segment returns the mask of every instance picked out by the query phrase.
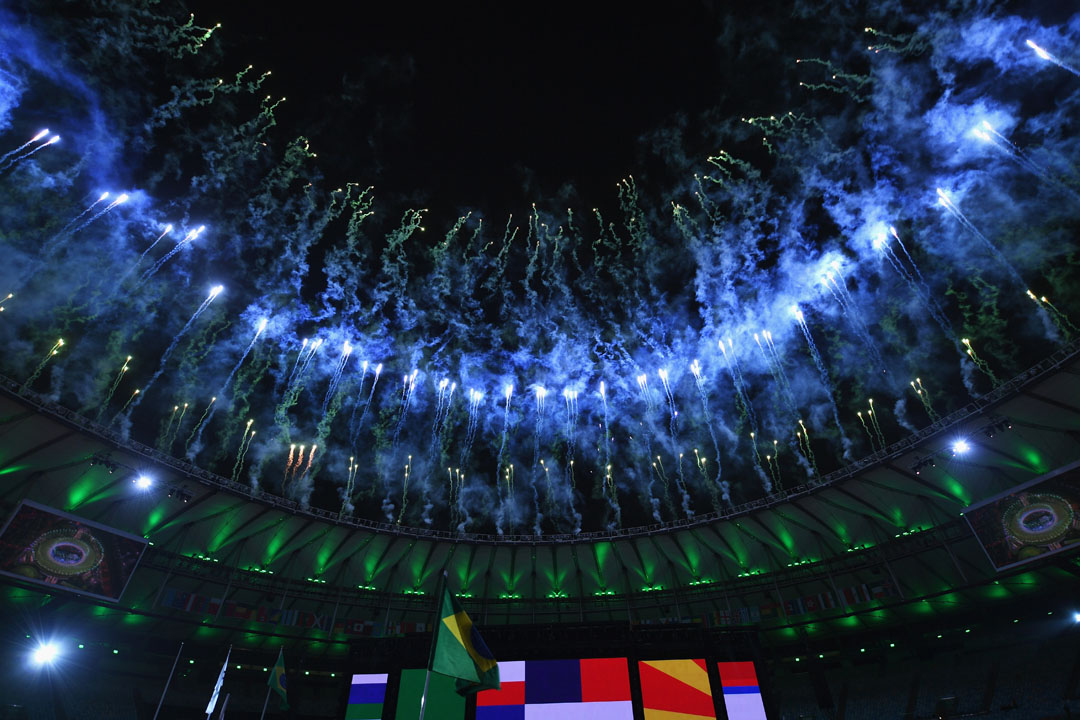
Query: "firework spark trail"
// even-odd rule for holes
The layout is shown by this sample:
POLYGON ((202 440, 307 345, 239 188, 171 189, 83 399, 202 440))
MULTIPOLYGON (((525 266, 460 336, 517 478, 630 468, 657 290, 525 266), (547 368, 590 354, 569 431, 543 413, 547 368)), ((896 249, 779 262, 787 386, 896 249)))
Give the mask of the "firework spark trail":
POLYGON ((863 428, 870 440, 872 450, 876 450, 876 437, 867 424, 865 419, 864 419, 862 411, 857 411, 857 415, 863 428))
POLYGON ((60 136, 54 135, 44 143, 22 154, 12 158, 0 167, 0 172, 3 172, 35 154, 41 150, 54 144, 60 141, 60 136))
POLYGON ((478 422, 478 412, 479 404, 484 395, 478 390, 470 388, 468 392, 469 405, 468 408, 468 420, 465 440, 462 447, 460 457, 460 463, 462 467, 467 467, 468 460, 477 430, 478 422))
MULTIPOLYGON (((158 369, 145 386, 143 398, 164 372, 167 362, 177 346, 180 340, 198 318, 224 289, 221 284, 213 287, 207 297, 181 329, 172 339, 160 359, 158 369)), ((140 403, 136 402, 132 409, 140 403)))
POLYGON ((201 226, 190 231, 167 253, 141 275, 137 287, 141 286, 162 268, 168 261, 185 247, 194 242, 205 229, 205 226, 201 226))
POLYGON ((868 399, 869 409, 867 415, 871 422, 871 425, 883 450, 886 446, 886 442, 881 429, 874 406, 873 398, 868 399))
MULTIPOLYGON (((608 405, 606 393, 606 387, 604 381, 601 381, 599 385, 599 394, 601 398, 603 411, 604 452, 604 462, 605 466, 611 466, 610 435, 608 410, 608 405)), ((573 487, 573 468, 571 463, 570 469, 572 485, 573 487)))
POLYGON ((246 425, 239 444, 236 457, 231 475, 231 481, 237 482, 239 475, 242 470, 243 461, 247 446, 249 443, 249 430, 252 437, 255 431, 250 430, 254 420, 249 418, 246 425))
MULTIPOLYGON (((437 448, 440 427, 440 423, 444 410, 444 404, 448 397, 448 388, 450 382, 448 378, 443 378, 436 386, 436 407, 431 428, 431 447, 433 451, 437 448)), ((447 413, 449 408, 447 403, 447 413)))
MULTIPOLYGON (((701 372, 700 362, 696 359, 690 364, 690 369, 695 381, 695 385, 701 400, 703 414, 715 453, 716 473, 713 481, 720 491, 722 499, 726 502, 730 502, 730 492, 729 483, 722 479, 721 453, 709 405, 708 395, 701 372)), ((705 459, 702 458, 698 466, 704 468, 705 459)))
POLYGON ((321 413, 325 415, 331 400, 340 383, 343 372, 354 347, 347 341, 343 345, 342 354, 333 372, 322 404, 321 413))
POLYGON ((71 230, 69 234, 74 235, 94 222, 112 210, 119 205, 126 203, 129 198, 128 194, 121 194, 111 203, 102 210, 98 212, 82 223, 78 226, 71 230))
POLYGON ((358 436, 372 402, 376 386, 382 370, 382 363, 378 363, 375 368, 373 375, 373 381, 360 418, 357 424, 355 433, 351 445, 355 446, 358 436))
POLYGON ((780 389, 780 393, 792 415, 798 417, 797 402, 783 366, 783 361, 772 339, 772 333, 768 330, 762 330, 762 337, 765 341, 765 350, 771 361, 771 367, 780 389))
POLYGON ((286 387, 290 387, 295 377, 301 361, 304 352, 308 345, 309 341, 307 338, 303 338, 302 344, 290 373, 286 380, 286 387))
POLYGON ((356 414, 362 403, 360 402, 369 364, 367 360, 361 362, 362 373, 357 390, 357 399, 354 403, 349 422, 349 433, 350 445, 355 446, 355 438, 357 429, 356 422, 356 414))
MULTIPOLYGON (((269 318, 262 318, 258 324, 254 335, 238 361, 229 372, 219 391, 219 395, 223 398, 233 379, 254 347, 258 339, 269 323, 269 318)), ((201 446, 202 435, 204 428, 208 426, 216 413, 217 407, 212 401, 208 408, 209 414, 196 427, 192 432, 187 441, 186 450, 189 458, 193 458, 201 446), (190 449, 194 444, 195 448, 193 455, 190 449)))
POLYGON ((876 239, 875 245, 886 257, 895 269, 908 284, 913 293, 919 298, 951 344, 956 345, 955 335, 951 323, 927 284, 920 271, 901 239, 895 227, 890 226, 889 230, 910 266, 910 271, 892 250, 884 233, 876 239))
POLYGON ((669 411, 669 416, 670 434, 674 438, 677 433, 677 421, 678 413, 673 395, 668 380, 668 373, 666 369, 659 369, 658 374, 661 381, 669 411))
POLYGON ((637 376, 636 379, 640 395, 646 407, 646 411, 650 413, 655 409, 655 405, 652 392, 648 382, 647 374, 642 373, 637 376))
POLYGON ((191 451, 192 444, 201 434, 201 429, 208 420, 212 412, 216 405, 216 396, 213 396, 204 411, 187 437, 185 444, 185 455, 190 458, 194 457, 191 451))
POLYGON ((673 511, 673 507, 670 498, 670 482, 665 469, 660 455, 655 455, 656 461, 652 463, 653 470, 657 473, 658 478, 661 480, 665 500, 670 509, 673 511))
POLYGON ((686 480, 682 462, 683 453, 679 453, 678 432, 677 420, 678 412, 668 380, 669 376, 666 369, 661 369, 657 372, 665 392, 669 414, 669 433, 671 440, 673 452, 677 454, 678 460, 676 470, 677 470, 675 484, 680 493, 684 513, 686 517, 692 517, 694 513, 691 508, 690 499, 686 486, 686 480))
POLYGON ((21 387, 19 392, 25 392, 38 378, 51 358, 58 354, 60 350, 64 345, 62 337, 53 345, 21 387))
POLYGON ((860 314, 856 309, 855 302, 846 288, 846 282, 839 283, 831 271, 825 274, 825 283, 841 306, 844 314, 856 335, 860 339, 879 372, 886 372, 886 366, 878 348, 860 314))
POLYGON ((805 317, 797 305, 793 309, 793 313, 807 343, 808 349, 815 367, 818 371, 821 384, 827 395, 835 424, 839 432, 843 449, 843 458, 851 460, 852 443, 847 436, 841 423, 837 404, 835 398, 833 385, 812 335, 806 322, 805 317))
POLYGON ((507 485, 507 496, 504 501, 499 483, 502 476, 505 450, 509 426, 509 414, 513 389, 513 384, 507 384, 504 390, 505 400, 503 424, 497 461, 496 476, 497 492, 499 504, 496 516, 496 526, 497 534, 503 534, 502 524, 505 514, 505 506, 512 498, 512 481, 508 480, 507 485))
POLYGON ((342 516, 346 515, 354 493, 356 476, 360 465, 356 461, 354 456, 350 456, 347 471, 347 476, 345 488, 342 494, 342 504, 340 512, 342 516))
POLYGON ((289 450, 282 483, 282 490, 283 494, 288 481, 290 471, 294 461, 296 446, 295 444, 290 444, 289 450))
POLYGON ((1001 383, 993 372, 988 363, 977 355, 973 347, 969 338, 963 338, 961 341, 965 348, 968 356, 979 370, 982 372, 991 380, 995 387, 1001 383))
POLYGON ((55 243, 61 238, 83 218, 92 212, 95 207, 106 200, 111 194, 107 191, 101 194, 97 200, 96 200, 74 218, 67 223, 56 235, 46 243, 42 250, 46 253, 53 248, 55 243))
MULTIPOLYGON (((175 426, 170 435, 167 428, 160 441, 159 449, 164 452, 170 452, 175 440, 179 433, 184 417, 189 406, 189 403, 184 402, 175 426)), ((172 427, 171 417, 169 427, 172 427)))
POLYGON ((164 238, 173 230, 173 224, 167 224, 162 232, 139 256, 135 262, 120 278, 121 283, 137 269, 147 254, 164 238))
POLYGON ((916 377, 916 380, 909 383, 913 391, 916 393, 929 417, 931 422, 935 422, 941 418, 933 408, 929 395, 923 386, 920 379, 916 377))
POLYGON ((1067 339, 1070 339, 1076 334, 1080 333, 1080 330, 1074 325, 1066 314, 1062 312, 1044 296, 1036 297, 1030 290, 1026 290, 1027 296, 1037 304, 1043 312, 1047 314, 1058 329, 1067 339))
MULTIPOLYGON (((532 471, 529 477, 533 497, 534 515, 534 534, 541 535, 541 523, 544 516, 541 512, 539 494, 537 486, 537 466, 541 467, 547 477, 548 472, 543 460, 540 456, 541 446, 541 435, 546 403, 547 390, 541 386, 537 386, 534 390, 536 405, 536 421, 534 431, 534 458, 532 471)), ((548 495, 550 499, 550 482, 548 495)))
MULTIPOLYGON (((318 445, 313 444, 309 454, 307 463, 297 481, 302 486, 305 479, 310 471, 311 470, 318 445)), ((298 459, 298 467, 300 463, 298 459)))
POLYGON ((393 435, 392 446, 397 447, 400 434, 406 422, 411 402, 415 392, 418 370, 414 369, 411 374, 403 376, 403 385, 401 405, 398 421, 393 435))
POLYGON ((49 130, 47 128, 40 131, 28 141, 20 146, 0 156, 0 163, 2 163, 30 146, 44 138, 49 134, 49 130))
POLYGON ((1026 287, 1022 277, 1002 252, 980 231, 971 223, 961 210, 948 196, 942 188, 937 188, 938 203, 948 211, 960 224, 981 241, 990 250, 992 255, 1005 267, 1016 282, 1022 287, 1026 287))
POLYGON ((745 385, 738 361, 734 353, 732 340, 727 338, 728 348, 725 348, 723 340, 718 341, 718 346, 727 361, 728 370, 730 375, 742 410, 746 415, 752 431, 757 433, 757 419, 745 389, 745 385), (727 354, 730 348, 731 354, 727 354))
POLYGON ((160 451, 164 452, 164 443, 172 427, 173 422, 180 407, 179 405, 175 405, 173 410, 168 419, 167 423, 160 432, 155 442, 155 447, 160 451))
POLYGON ((813 451, 811 443, 811 438, 808 430, 802 419, 798 419, 798 423, 801 429, 801 437, 805 442, 805 447, 806 457, 810 464, 811 475, 820 477, 820 473, 816 461, 816 457, 813 451))
POLYGON ((402 492, 402 499, 400 511, 395 524, 401 525, 408 503, 408 497, 407 497, 409 481, 411 473, 411 464, 412 456, 410 455, 407 463, 405 466, 404 476, 402 492))
POLYGON ((763 488, 766 493, 772 492, 773 488, 772 482, 762 467, 761 457, 756 438, 756 432, 751 432, 750 435, 754 458, 755 458, 755 468, 763 488))
POLYGON ((119 385, 129 368, 129 364, 133 357, 128 355, 123 365, 115 377, 104 399, 100 405, 95 418, 98 422, 106 411, 109 404, 119 385))
POLYGON ((122 407, 118 413, 114 416, 110 422, 111 425, 117 422, 138 398, 140 402, 142 397, 140 389, 135 389, 127 401, 122 407))
POLYGON ((14 297, 14 294, 9 292, 6 296, 0 299, 0 312, 4 312, 4 304, 9 300, 14 297))
MULTIPOLYGON (((1045 169, 1037 164, 1018 146, 996 130, 989 122, 983 121, 980 127, 973 130, 973 134, 982 141, 991 145, 1025 169, 1051 184, 1058 185, 1056 179, 1045 169)), ((1076 198, 1077 196, 1066 186, 1061 186, 1076 198)))
POLYGON ((1040 58, 1051 62, 1074 75, 1080 78, 1080 71, 1050 53, 1038 45, 1033 40, 1028 39, 1025 44, 1033 50, 1036 54, 1040 58))

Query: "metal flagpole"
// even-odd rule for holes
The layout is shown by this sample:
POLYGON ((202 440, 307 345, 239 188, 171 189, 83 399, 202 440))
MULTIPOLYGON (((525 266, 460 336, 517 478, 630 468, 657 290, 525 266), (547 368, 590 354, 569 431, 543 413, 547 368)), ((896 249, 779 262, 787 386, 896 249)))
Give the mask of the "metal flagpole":
MULTIPOLYGON (((260 720, 264 720, 269 698, 272 688, 268 679, 268 687, 266 696, 260 717, 260 720)), ((283 664, 283 649, 279 651, 279 659, 281 659, 283 664)), ((276 660, 275 662, 275 668, 276 666, 276 660)), ((273 669, 270 671, 273 672, 273 669)))
POLYGON ((435 619, 433 626, 433 637, 426 671, 424 687, 422 693, 419 720, 424 720, 424 716, 426 707, 426 700, 439 629, 441 624, 439 616, 443 600, 443 596, 447 577, 447 572, 444 568, 437 587, 436 600, 436 607, 434 615, 435 619))
POLYGON ((272 688, 268 685, 267 693, 265 698, 263 707, 260 716, 260 720, 264 720, 269 698, 272 688))
POLYGON ((181 655, 184 643, 182 641, 181 644, 169 675, 158 705, 153 716, 153 720, 157 720, 158 715, 162 706, 164 698, 170 685, 173 674, 174 674, 175 668, 181 655))

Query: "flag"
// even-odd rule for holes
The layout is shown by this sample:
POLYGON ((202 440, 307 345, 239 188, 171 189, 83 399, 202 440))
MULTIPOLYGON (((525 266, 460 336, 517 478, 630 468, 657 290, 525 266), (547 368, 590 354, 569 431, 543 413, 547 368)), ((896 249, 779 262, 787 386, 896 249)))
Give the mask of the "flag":
POLYGON ((279 650, 279 656, 275 664, 270 673, 267 684, 270 688, 277 692, 281 700, 282 707, 286 709, 288 708, 286 692, 287 684, 283 656, 283 650, 279 650))
POLYGON ((435 627, 430 671, 457 678, 456 688, 459 694, 465 695, 486 689, 499 689, 499 669, 496 661, 469 617, 461 607, 444 583, 438 623, 435 627))
POLYGON ((220 672, 211 697, 205 712, 209 716, 211 715, 216 705, 220 692, 222 688, 225 674, 228 665, 229 657, 231 654, 231 645, 230 647, 227 656, 220 672))

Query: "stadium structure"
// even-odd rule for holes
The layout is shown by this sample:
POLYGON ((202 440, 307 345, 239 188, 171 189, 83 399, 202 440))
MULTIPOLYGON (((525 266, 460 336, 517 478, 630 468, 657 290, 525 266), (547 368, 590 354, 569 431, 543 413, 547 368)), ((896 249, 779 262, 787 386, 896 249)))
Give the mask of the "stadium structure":
MULTIPOLYGON (((181 642, 180 667, 161 718, 197 714, 219 671, 224 647, 233 648, 226 682, 233 690, 229 716, 257 713, 268 667, 283 648, 296 717, 346 717, 353 674, 394 675, 385 717, 410 717, 400 682, 417 680, 401 671, 425 667, 438 574, 446 568, 451 589, 480 627, 497 657, 519 660, 621 656, 631 660, 636 712, 643 712, 637 662, 685 658, 754 663, 767 717, 1058 717, 1076 693, 1080 669, 1076 594, 1080 564, 1067 545, 1076 538, 1077 514, 1059 519, 1073 529, 1060 553, 1036 554, 998 572, 964 514, 966 508, 1050 474, 1077 493, 1080 353, 1067 347, 993 393, 820 483, 690 522, 574 536, 470 536, 369 522, 314 510, 198 469, 109 431, 8 381, 2 398, 4 505, 8 515, 25 499, 149 541, 120 602, 74 596, 8 575, 4 593, 8 632, 5 692, 8 717, 149 718, 181 642), (27 678, 25 655, 44 641, 63 649, 48 690, 27 678)), ((717 718, 726 716, 719 676, 711 670, 717 718)))

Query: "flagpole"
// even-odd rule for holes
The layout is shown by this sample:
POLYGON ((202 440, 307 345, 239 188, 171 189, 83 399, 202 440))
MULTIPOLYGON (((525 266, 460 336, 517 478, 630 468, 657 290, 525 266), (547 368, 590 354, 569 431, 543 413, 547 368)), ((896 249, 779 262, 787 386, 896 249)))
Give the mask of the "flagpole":
POLYGON ((271 687, 268 685, 267 693, 266 696, 260 717, 260 720, 264 720, 269 698, 270 697, 271 687))
POLYGON ((436 600, 436 606, 434 614, 433 633, 432 641, 430 649, 421 701, 419 720, 424 720, 426 705, 426 698, 429 687, 431 668, 433 663, 437 639, 440 623, 439 615, 443 600, 443 592, 446 585, 447 575, 447 571, 444 569, 437 585, 436 600))
MULTIPOLYGON (((270 702, 270 680, 267 678, 267 698, 262 703, 262 711, 258 719, 261 720, 267 717, 267 706, 270 702)), ((278 650, 278 656, 282 663, 282 667, 285 667, 285 649, 278 650)), ((278 667, 278 661, 274 661, 274 667, 278 667)), ((271 673, 274 673, 271 668, 271 673)))
POLYGON ((153 716, 153 720, 157 720, 161 708, 175 670, 176 666, 181 655, 184 643, 182 641, 176 657, 174 663, 171 669, 164 689, 155 712, 153 716))

